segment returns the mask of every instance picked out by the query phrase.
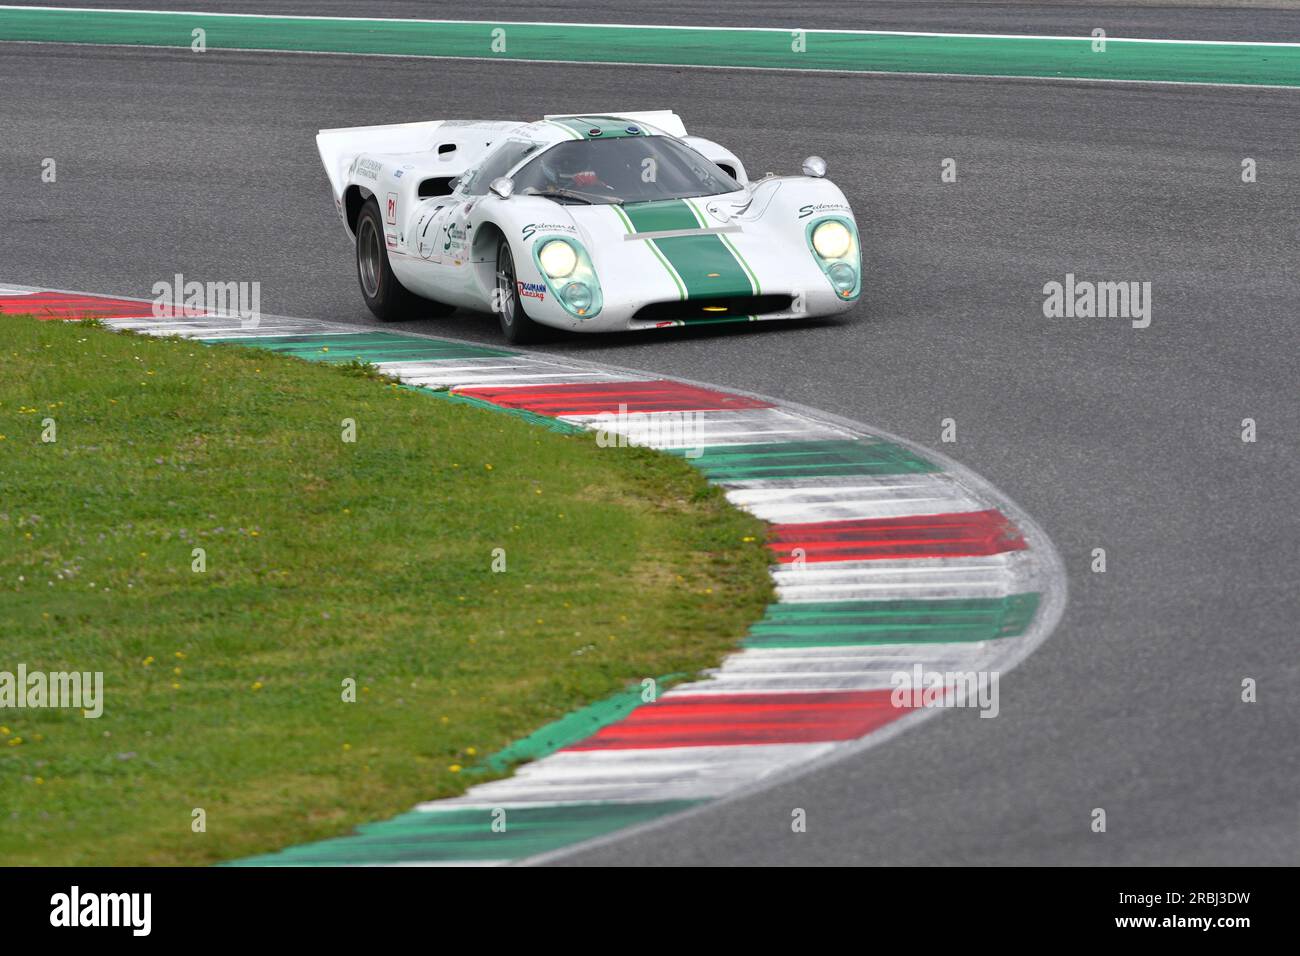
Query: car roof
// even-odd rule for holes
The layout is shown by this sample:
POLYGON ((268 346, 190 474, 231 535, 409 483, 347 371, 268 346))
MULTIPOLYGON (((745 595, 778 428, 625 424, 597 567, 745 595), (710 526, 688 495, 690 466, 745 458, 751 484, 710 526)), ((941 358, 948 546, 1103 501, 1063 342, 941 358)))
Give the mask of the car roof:
POLYGON ((556 117, 547 118, 543 122, 563 131, 568 139, 590 140, 663 135, 662 132, 648 125, 624 118, 598 115, 588 116, 556 117))

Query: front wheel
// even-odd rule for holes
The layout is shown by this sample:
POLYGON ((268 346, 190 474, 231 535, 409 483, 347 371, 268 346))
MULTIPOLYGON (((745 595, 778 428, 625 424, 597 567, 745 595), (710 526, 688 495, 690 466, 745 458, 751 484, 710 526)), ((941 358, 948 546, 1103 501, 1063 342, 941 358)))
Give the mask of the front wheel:
POLYGON ((442 317, 454 311, 454 307, 421 298, 402 286, 392 271, 385 244, 384 231, 377 201, 372 197, 363 206, 356 225, 356 260, 358 280, 367 306, 374 315, 384 321, 397 321, 413 319, 442 317))
POLYGON ((537 342, 543 337, 544 327, 530 319, 524 311, 519 291, 513 259, 508 243, 504 239, 499 243, 497 252, 496 291, 492 306, 498 316, 502 333, 508 341, 518 344, 537 342))

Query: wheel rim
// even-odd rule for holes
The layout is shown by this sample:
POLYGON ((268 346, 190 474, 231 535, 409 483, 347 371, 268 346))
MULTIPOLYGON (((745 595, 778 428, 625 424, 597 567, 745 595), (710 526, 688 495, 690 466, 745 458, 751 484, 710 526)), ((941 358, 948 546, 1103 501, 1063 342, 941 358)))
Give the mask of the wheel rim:
POLYGON ((358 271, 363 290, 368 297, 375 297, 378 292, 382 270, 381 263, 381 254, 378 233, 371 219, 365 218, 361 223, 357 241, 358 271))
POLYGON ((512 325, 515 317, 516 300, 515 295, 515 282, 513 270, 513 263, 509 249, 503 243, 499 248, 497 259, 496 283, 499 313, 503 324, 507 326, 512 325))

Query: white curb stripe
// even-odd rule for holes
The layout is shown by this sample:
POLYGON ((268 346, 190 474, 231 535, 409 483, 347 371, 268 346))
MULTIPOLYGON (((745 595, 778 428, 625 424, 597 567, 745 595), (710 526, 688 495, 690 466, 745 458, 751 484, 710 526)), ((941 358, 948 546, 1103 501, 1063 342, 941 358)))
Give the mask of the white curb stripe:
POLYGON ((378 363, 377 367, 386 374, 397 376, 407 383, 432 387, 494 386, 519 386, 606 381, 627 381, 630 377, 613 373, 583 372, 559 363, 532 359, 520 360, 508 358, 483 358, 440 361, 395 361, 378 363))
POLYGON ((1003 652, 992 642, 895 645, 888 654, 866 655, 846 652, 860 648, 820 648, 800 649, 798 655, 775 656, 749 650, 728 658, 721 667, 709 672, 710 679, 676 687, 664 694, 663 698, 720 693, 789 693, 794 692, 880 690, 893 688, 895 675, 902 671, 910 672, 913 665, 920 664, 924 670, 940 672, 986 670, 1003 652))
POLYGON ((560 416, 563 421, 589 429, 625 436, 629 443, 664 449, 787 442, 795 440, 841 440, 856 437, 841 429, 813 422, 802 416, 778 409, 747 409, 743 410, 713 410, 687 413, 673 412, 641 412, 624 415, 607 414, 560 416))
POLYGON ((780 602, 877 600, 895 598, 918 599, 980 598, 1001 597, 1036 589, 1030 584, 1034 561, 1024 552, 1011 552, 990 556, 806 563, 802 567, 781 564, 772 570, 780 602))
POLYGON ((462 797, 421 804, 418 810, 435 811, 441 809, 578 802, 621 802, 645 800, 700 799, 714 798, 776 771, 822 756, 835 746, 831 743, 809 744, 765 744, 621 750, 563 751, 518 768, 512 777, 473 787, 462 797))
POLYGON ((779 487, 750 486, 746 488, 728 488, 726 494, 729 501, 771 523, 797 523, 971 512, 985 509, 986 505, 963 492, 959 486, 944 474, 852 479, 837 485, 828 485, 811 478, 795 486, 785 483, 779 487))

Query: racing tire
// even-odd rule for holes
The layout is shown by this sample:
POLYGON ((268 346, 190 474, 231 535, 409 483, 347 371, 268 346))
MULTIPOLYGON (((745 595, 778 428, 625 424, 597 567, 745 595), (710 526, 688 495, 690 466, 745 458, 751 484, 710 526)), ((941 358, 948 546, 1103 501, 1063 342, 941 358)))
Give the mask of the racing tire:
POLYGON ((363 206, 357 220, 355 249, 358 281, 367 306, 376 317, 387 322, 426 318, 438 318, 454 313, 454 307, 417 296, 401 285, 392 270, 387 253, 383 222, 377 201, 372 197, 363 206))
POLYGON ((508 243, 502 239, 497 248, 496 293, 493 300, 493 308, 497 315, 502 333, 509 342, 516 344, 526 344, 543 340, 546 328, 527 316, 520 297, 512 253, 508 243))

